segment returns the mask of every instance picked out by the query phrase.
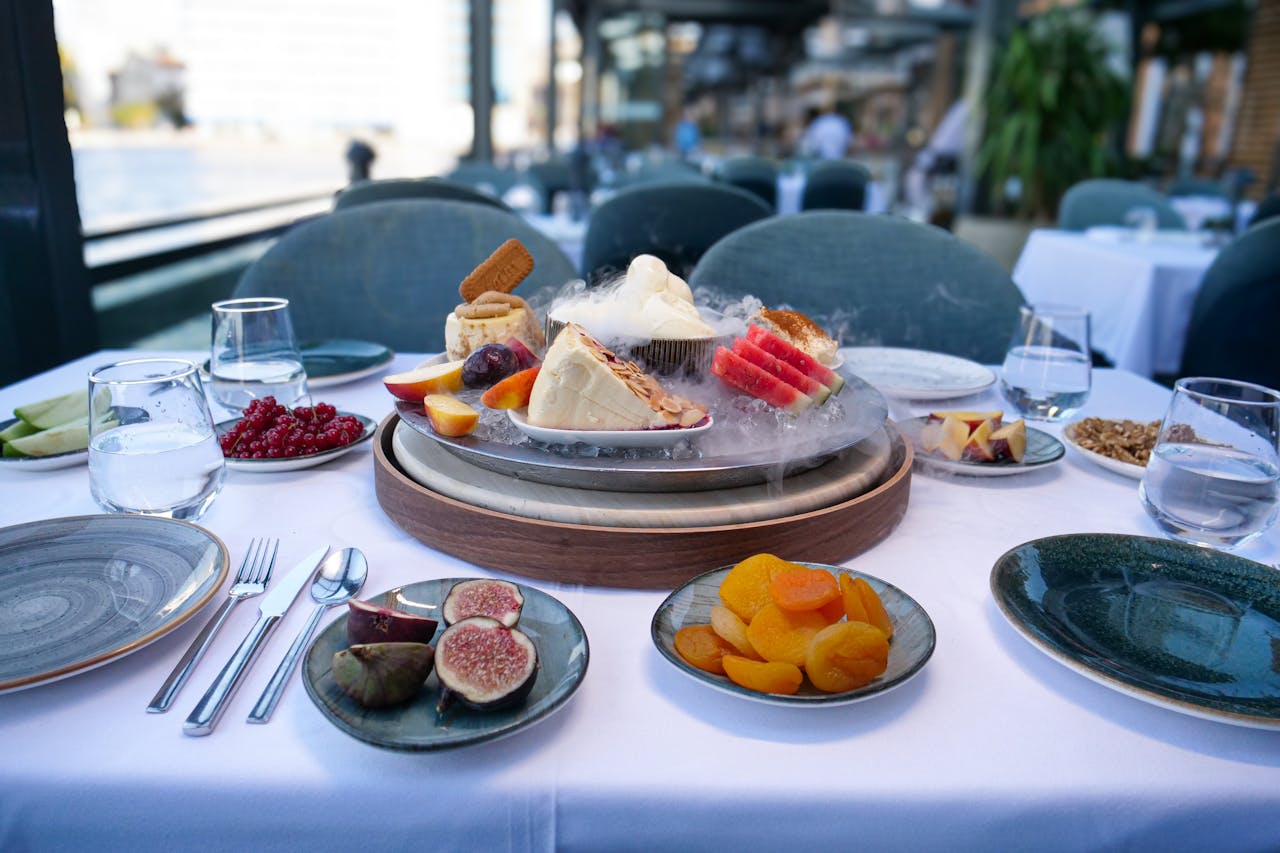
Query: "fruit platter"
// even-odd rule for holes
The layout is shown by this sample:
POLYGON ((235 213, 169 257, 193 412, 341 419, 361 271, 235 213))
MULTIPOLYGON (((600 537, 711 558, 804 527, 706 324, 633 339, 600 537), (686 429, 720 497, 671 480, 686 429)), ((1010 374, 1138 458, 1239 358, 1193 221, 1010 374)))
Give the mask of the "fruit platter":
POLYGON ((788 547, 799 559, 839 563, 887 536, 905 511, 913 451, 887 417, 887 403, 878 391, 839 363, 837 343, 808 317, 744 298, 740 304, 698 307, 687 284, 653 256, 638 256, 618 282, 586 291, 575 282, 563 288, 541 324, 531 306, 513 292, 533 264, 523 245, 509 240, 459 285, 461 303, 445 319, 446 352, 411 370, 382 378, 396 409, 375 435, 376 491, 384 512, 416 538, 478 564, 554 581, 630 587, 674 586, 751 548, 788 547))

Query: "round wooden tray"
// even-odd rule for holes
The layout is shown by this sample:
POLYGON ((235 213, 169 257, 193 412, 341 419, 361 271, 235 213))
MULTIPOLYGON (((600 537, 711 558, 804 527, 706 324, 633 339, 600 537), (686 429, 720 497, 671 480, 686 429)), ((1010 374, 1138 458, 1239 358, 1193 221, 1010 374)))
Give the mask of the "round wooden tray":
POLYGON ((415 482, 396 462, 391 439, 399 415, 392 414, 381 423, 374 439, 376 496, 382 508, 395 523, 423 543, 481 566, 552 582, 641 589, 672 589, 696 575, 761 552, 772 552, 787 559, 838 564, 880 542, 896 527, 907 509, 913 452, 890 421, 885 427, 894 445, 893 463, 880 484, 862 495, 822 509, 756 522, 708 527, 624 528, 545 521, 501 513, 449 498, 415 482))

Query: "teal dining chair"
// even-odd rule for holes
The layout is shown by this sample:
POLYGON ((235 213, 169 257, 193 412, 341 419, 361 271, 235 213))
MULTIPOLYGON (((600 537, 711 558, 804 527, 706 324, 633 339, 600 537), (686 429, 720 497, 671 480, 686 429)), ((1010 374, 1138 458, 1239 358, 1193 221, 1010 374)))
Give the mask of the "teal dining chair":
POLYGON ((1280 390, 1280 348, 1276 341, 1276 327, 1280 320, 1280 219, 1272 219, 1250 228, 1221 251, 1206 272, 1192 308, 1180 370, 1180 376, 1214 376, 1258 383, 1280 390))
POLYGON ((1000 264, 977 248, 940 229, 894 217, 843 211, 818 211, 764 220, 737 230, 709 248, 690 276, 690 286, 712 288, 730 294, 753 294, 771 308, 788 307, 808 315, 847 345, 870 345, 914 348, 943 352, 987 363, 1001 363, 1023 302, 1020 292, 1000 264))
POLYGON ((401 200, 350 207, 321 217, 289 231, 244 273, 233 296, 274 296, 287 298, 298 339, 352 338, 378 342, 400 351, 433 352, 444 350, 444 317, 460 302, 458 284, 509 237, 519 239, 534 257, 534 270, 515 292, 535 304, 576 276, 576 271, 555 243, 514 214, 483 205, 453 200, 401 200))
POLYGON ((1095 226, 1124 226, 1129 212, 1137 208, 1150 208, 1156 213, 1158 229, 1186 229, 1185 221, 1164 196, 1155 190, 1136 182, 1112 179, 1090 179, 1078 183, 1069 188, 1061 200, 1058 212, 1058 226, 1065 230, 1082 231, 1095 226))
POLYGON ((720 182, 751 192, 761 199, 771 211, 776 210, 778 169, 774 161, 760 157, 744 157, 731 157, 721 163, 716 173, 716 179, 720 182))
POLYGON ((592 214, 583 244, 583 274, 590 281, 613 272, 623 272, 636 255, 651 254, 661 258, 674 273, 685 277, 706 250, 718 240, 735 229, 770 216, 772 212, 757 196, 736 188, 706 183, 675 182, 640 186, 624 189, 600 205, 592 214))
POLYGON ((1269 196, 1260 202, 1249 220, 1248 227, 1251 228, 1265 222, 1273 219, 1280 218, 1280 194, 1274 194, 1269 196))
POLYGON ((499 198, 468 185, 437 177, 424 178, 406 178, 362 181, 354 183, 340 191, 335 198, 334 210, 344 209, 357 205, 394 200, 413 199, 445 199, 483 204, 507 211, 511 209, 499 198))
POLYGON ((809 169, 801 197, 801 210, 830 209, 861 210, 865 208, 866 189, 871 177, 869 171, 859 164, 847 161, 818 161, 809 169))

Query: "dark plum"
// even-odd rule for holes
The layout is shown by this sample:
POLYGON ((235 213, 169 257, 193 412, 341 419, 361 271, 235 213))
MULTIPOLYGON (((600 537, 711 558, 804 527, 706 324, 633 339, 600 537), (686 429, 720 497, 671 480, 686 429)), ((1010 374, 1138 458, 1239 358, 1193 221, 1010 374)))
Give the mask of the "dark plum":
POLYGON ((475 388, 488 387, 516 372, 519 367, 518 359, 511 349, 502 344, 487 344, 472 352, 465 360, 462 370, 462 382, 468 387, 475 388))

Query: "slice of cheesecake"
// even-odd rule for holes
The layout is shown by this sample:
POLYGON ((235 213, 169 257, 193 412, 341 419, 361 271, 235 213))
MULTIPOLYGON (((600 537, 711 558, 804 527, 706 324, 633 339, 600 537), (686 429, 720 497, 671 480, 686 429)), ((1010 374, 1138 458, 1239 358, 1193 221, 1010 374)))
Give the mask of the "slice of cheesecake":
POLYGON ((706 417, 707 409, 669 392, 633 363, 619 358, 576 324, 570 322, 558 335, 547 352, 531 393, 527 416, 529 424, 549 428, 583 430, 633 430, 694 426, 706 417))

